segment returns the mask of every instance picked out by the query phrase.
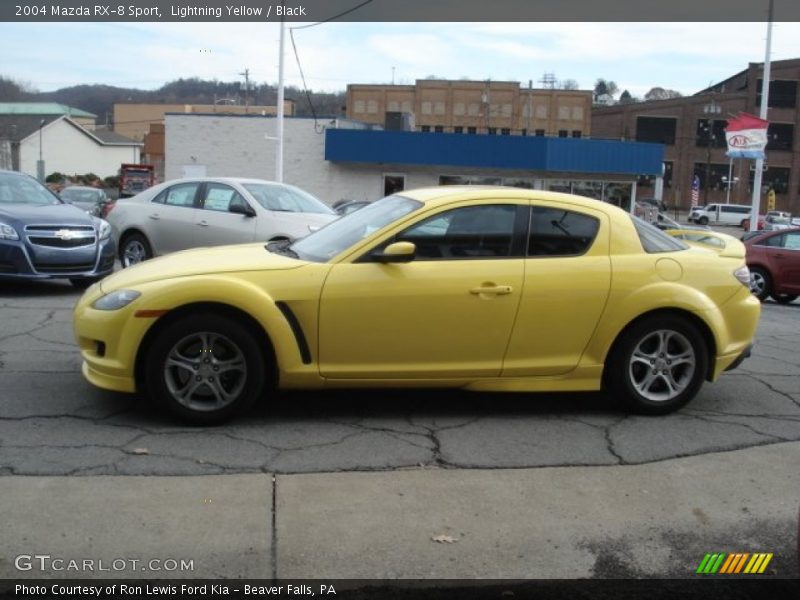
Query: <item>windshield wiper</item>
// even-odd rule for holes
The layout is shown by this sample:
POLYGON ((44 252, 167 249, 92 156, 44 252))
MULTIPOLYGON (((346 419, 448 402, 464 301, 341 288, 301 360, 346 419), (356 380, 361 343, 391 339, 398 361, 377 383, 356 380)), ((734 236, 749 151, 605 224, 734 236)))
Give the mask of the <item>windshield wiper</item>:
POLYGON ((299 255, 295 251, 290 248, 291 242, 288 240, 281 240, 277 241, 268 243, 265 247, 270 252, 294 258, 299 258, 299 255))

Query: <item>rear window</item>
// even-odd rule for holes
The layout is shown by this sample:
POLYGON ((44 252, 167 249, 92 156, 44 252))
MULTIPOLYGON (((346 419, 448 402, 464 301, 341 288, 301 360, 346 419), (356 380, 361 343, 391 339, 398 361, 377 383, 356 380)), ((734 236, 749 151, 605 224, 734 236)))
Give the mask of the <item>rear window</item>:
POLYGON ((689 248, 685 243, 673 237, 668 235, 649 223, 633 215, 630 215, 638 235, 643 248, 647 253, 655 253, 681 251, 689 248))

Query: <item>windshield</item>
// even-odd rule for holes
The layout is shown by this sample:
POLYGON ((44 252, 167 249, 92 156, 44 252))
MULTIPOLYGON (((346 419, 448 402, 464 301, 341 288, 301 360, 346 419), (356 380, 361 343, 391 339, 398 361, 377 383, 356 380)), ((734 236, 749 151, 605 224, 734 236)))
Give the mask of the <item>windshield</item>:
POLYGON ((788 225, 790 224, 790 219, 786 217, 772 216, 767 219, 767 221, 773 224, 777 224, 788 225))
POLYGON ((389 224, 423 206, 422 202, 395 195, 384 198, 329 224, 322 229, 294 243, 291 248, 301 259, 316 262, 326 262, 354 244, 389 224))
POLYGON ((337 214, 322 202, 310 194, 298 188, 282 184, 258 183, 246 183, 242 185, 263 208, 274 211, 329 214, 337 214))
POLYGON ((60 194, 61 198, 71 202, 84 202, 89 203, 98 201, 101 197, 102 193, 100 190, 86 189, 66 188, 60 194))
POLYGON ((24 175, 11 173, 0 173, 0 204, 20 204, 43 205, 58 204, 61 202, 56 195, 47 188, 32 178, 24 175))

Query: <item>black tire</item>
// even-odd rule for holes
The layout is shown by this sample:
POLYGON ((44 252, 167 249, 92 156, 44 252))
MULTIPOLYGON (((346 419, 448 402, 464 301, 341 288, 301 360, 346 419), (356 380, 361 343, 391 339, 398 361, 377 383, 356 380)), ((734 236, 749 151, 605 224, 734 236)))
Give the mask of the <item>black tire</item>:
POLYGON ((227 420, 249 408, 264 391, 268 370, 262 348, 245 326, 235 319, 210 313, 198 313, 184 317, 166 326, 157 336, 147 353, 144 372, 146 389, 150 398, 183 420, 199 424, 215 424, 227 420))
POLYGON ((706 376, 709 358, 707 346, 702 335, 692 323, 679 316, 665 315, 645 318, 633 324, 623 331, 610 354, 605 366, 607 390, 630 411, 648 415, 660 415, 672 412, 687 404, 698 392, 706 376))
POLYGON ((70 278, 69 280, 73 287, 80 290, 85 290, 93 284, 100 280, 100 278, 70 278))
POLYGON ((153 257, 152 249, 147 239, 141 234, 136 232, 132 232, 124 235, 121 239, 118 252, 123 269, 153 257))
POLYGON ((771 278, 768 272, 762 268, 758 267, 750 267, 750 288, 752 293, 762 302, 768 298, 771 294, 772 286, 771 278))
POLYGON ((696 221, 701 225, 707 225, 709 221, 709 220, 706 216, 702 216, 696 221))
POLYGON ((740 228, 741 228, 746 231, 749 229, 749 219, 745 219, 740 222, 740 228))
POLYGON ((798 295, 786 294, 776 294, 772 293, 771 296, 777 303, 782 304, 788 304, 792 302, 798 298, 798 295))

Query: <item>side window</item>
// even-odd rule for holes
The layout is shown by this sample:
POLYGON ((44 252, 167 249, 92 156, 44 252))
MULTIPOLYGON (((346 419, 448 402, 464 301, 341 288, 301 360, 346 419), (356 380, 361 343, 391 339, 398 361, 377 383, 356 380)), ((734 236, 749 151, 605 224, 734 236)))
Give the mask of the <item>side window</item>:
POLYGON ((783 247, 783 241, 786 236, 782 234, 778 235, 773 235, 767 238, 756 244, 756 245, 760 246, 773 247, 783 247))
POLYGON ((543 207, 533 207, 531 214, 531 219, 528 248, 528 256, 574 256, 584 254, 591 246, 597 234, 599 227, 599 220, 594 217, 566 210, 543 207))
POLYGON ((194 207, 194 200, 199 183, 185 183, 174 185, 166 190, 166 195, 163 201, 167 205, 187 207, 194 207))
POLYGON ((784 238, 783 247, 787 249, 796 250, 800 250, 800 233, 788 233, 783 236, 784 238))
POLYGON ((242 205, 247 204, 237 191, 228 185, 216 183, 210 183, 206 185, 204 197, 202 205, 203 209, 224 212, 229 212, 231 205, 242 205))
POLYGON ((164 204, 169 190, 165 189, 155 196, 150 202, 164 204))
POLYGON ((397 236, 394 241, 412 241, 417 247, 417 258, 421 260, 447 260, 506 257, 514 256, 513 245, 517 205, 504 205, 500 204, 458 208, 438 214, 411 227, 397 236))

